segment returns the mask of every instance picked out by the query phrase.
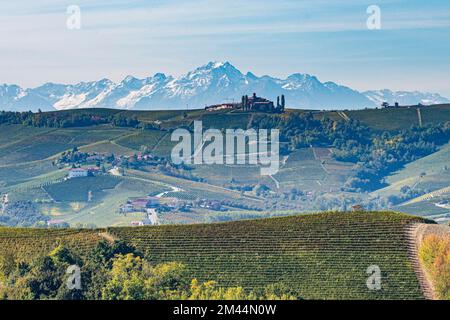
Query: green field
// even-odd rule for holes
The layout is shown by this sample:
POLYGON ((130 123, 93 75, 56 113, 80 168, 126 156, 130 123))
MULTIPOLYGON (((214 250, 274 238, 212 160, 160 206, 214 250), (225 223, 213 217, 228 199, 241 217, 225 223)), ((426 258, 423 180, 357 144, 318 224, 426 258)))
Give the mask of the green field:
POLYGON ((427 216, 428 218, 445 217, 445 215, 450 215, 450 210, 448 209, 442 208, 435 205, 439 200, 434 201, 423 201, 415 203, 403 205, 395 207, 396 210, 407 213, 415 215, 427 216))
MULTIPOLYGON (((327 213, 212 224, 126 228, 107 228, 109 235, 135 245, 151 263, 178 261, 186 264, 190 277, 202 280, 216 280, 221 287, 242 286, 247 289, 258 289, 270 284, 284 284, 304 299, 424 299, 408 253, 405 228, 412 223, 428 223, 423 219, 390 212, 366 212, 362 213, 327 213), (381 271, 381 290, 369 290, 366 284, 368 278, 367 267, 377 264, 381 271)), ((45 254, 62 244, 83 255, 87 253, 103 238, 99 235, 105 230, 33 229, 22 229, 0 228, 0 243, 3 252, 14 252, 20 260, 30 261, 39 255, 45 254)))
POLYGON ((103 196, 103 190, 112 189, 120 182, 119 178, 111 176, 99 176, 97 177, 89 177, 70 179, 59 183, 46 186, 44 188, 53 199, 57 202, 87 202, 89 190, 92 192, 93 199, 99 201, 103 196))
POLYGON ((126 136, 118 139, 114 142, 124 147, 136 150, 140 150, 141 146, 145 146, 151 150, 157 143, 165 134, 165 132, 156 130, 150 130, 146 131, 139 131, 132 135, 126 136))
POLYGON ((169 186, 174 186, 182 189, 183 191, 171 195, 181 199, 207 199, 216 200, 231 201, 252 206, 259 207, 263 204, 263 199, 256 197, 252 197, 243 195, 239 192, 231 190, 221 187, 205 183, 188 180, 170 176, 166 176, 158 173, 133 170, 128 170, 128 176, 131 177, 152 181, 169 186))
POLYGON ((95 177, 90 177, 73 179, 50 185, 44 188, 56 203, 45 204, 41 205, 43 211, 54 218, 69 223, 72 227, 78 224, 89 225, 94 225, 98 227, 115 226, 129 226, 132 221, 138 221, 144 218, 143 213, 129 213, 125 215, 119 213, 119 207, 124 204, 131 198, 144 197, 150 194, 155 194, 170 190, 168 188, 149 180, 137 179, 130 177, 99 176, 95 177), (92 199, 88 203, 88 194, 90 190, 92 193, 92 199))
MULTIPOLYGON (((414 190, 423 190, 427 192, 432 192, 450 186, 450 163, 448 159, 450 159, 450 144, 445 145, 437 152, 408 164, 402 169, 392 175, 387 177, 386 181, 389 185, 386 187, 372 192, 372 196, 378 196, 387 197, 391 195, 400 195, 401 188, 407 186, 414 190)), ((396 209, 403 212, 428 216, 439 214, 449 213, 450 210, 444 210, 435 206, 434 203, 429 203, 429 201, 421 201, 421 204, 402 206, 397 206, 396 209)), ((414 199, 410 199, 407 201, 414 201, 414 199)), ((440 202, 437 198, 435 202, 440 202)))
POLYGON ((251 114, 239 113, 218 114, 210 113, 205 113, 201 118, 204 129, 213 128, 217 129, 220 128, 237 129, 241 129, 246 130, 251 116, 251 114))
POLYGON ((203 225, 166 226, 131 229, 127 228, 108 228, 109 233, 134 245, 145 253, 146 257, 152 262, 181 261, 187 265, 192 276, 202 280, 215 280, 223 286, 241 286, 252 289, 263 287, 268 284, 282 282, 298 292, 305 299, 423 299, 420 288, 409 259, 405 240, 404 229, 410 223, 424 221, 420 219, 393 213, 324 213, 319 214, 203 225), (382 291, 369 291, 365 283, 367 279, 366 269, 371 265, 378 265, 382 271, 382 291))
POLYGON ((22 261, 30 262, 37 257, 49 253, 59 245, 63 245, 80 254, 84 254, 93 249, 102 238, 97 234, 101 231, 97 230, 55 229, 35 229, 13 228, 8 228, 0 227, 0 245, 2 249, 2 253, 12 253, 22 261))
MULTIPOLYGON (((345 114, 352 119, 355 119, 360 121, 371 128, 382 131, 398 130, 407 129, 414 125, 419 126, 419 119, 417 111, 417 107, 412 107, 410 108, 398 108, 376 109, 359 110, 351 111, 346 111, 345 114)), ((437 105, 435 106, 423 107, 419 109, 422 114, 422 121, 423 125, 430 123, 437 124, 450 119, 450 105, 437 105)))
POLYGON ((25 130, 26 135, 16 135, 17 127, 9 125, 1 125, 0 129, 3 135, 10 137, 9 141, 0 145, 0 165, 13 164, 41 160, 52 157, 61 152, 71 149, 75 147, 86 146, 120 137, 128 132, 128 130, 110 127, 111 126, 99 126, 92 128, 54 129, 41 129, 30 132, 25 130))
POLYGON ((286 164, 282 166, 279 172, 274 176, 280 183, 280 187, 284 190, 289 190, 292 188, 298 188, 304 191, 324 191, 329 192, 334 190, 338 191, 345 181, 352 173, 352 164, 336 161, 331 158, 331 151, 326 148, 305 148, 296 151, 289 155, 287 159, 286 164))
POLYGON ((450 172, 450 144, 445 145, 437 152, 413 162, 407 165, 403 169, 396 173, 388 177, 388 183, 395 183, 400 181, 406 179, 413 177, 419 177, 422 173, 426 173, 426 175, 440 175, 447 172, 450 172), (446 165, 448 167, 447 170, 445 169, 446 165))

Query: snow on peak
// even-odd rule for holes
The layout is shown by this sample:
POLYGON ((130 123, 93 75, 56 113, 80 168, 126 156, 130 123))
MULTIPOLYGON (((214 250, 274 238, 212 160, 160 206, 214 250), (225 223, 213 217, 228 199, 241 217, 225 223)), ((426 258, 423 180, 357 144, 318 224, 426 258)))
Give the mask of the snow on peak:
POLYGON ((0 85, 0 109, 13 110, 22 110, 26 108, 46 110, 97 107, 136 109, 159 109, 163 108, 184 109, 187 105, 191 108, 202 108, 206 105, 220 103, 226 101, 239 100, 242 95, 250 95, 254 93, 274 101, 278 95, 285 94, 288 107, 331 109, 375 107, 386 101, 392 103, 397 101, 401 104, 423 104, 450 103, 450 101, 438 94, 400 91, 396 92, 386 89, 361 93, 333 82, 321 82, 314 75, 295 73, 283 79, 266 76, 259 77, 251 72, 244 74, 227 61, 213 61, 175 78, 161 73, 142 79, 129 75, 117 84, 106 78, 98 81, 78 83, 71 85, 47 83, 39 87, 25 90, 15 85, 0 85))
POLYGON ((382 89, 380 90, 376 90, 363 92, 364 95, 376 105, 379 106, 384 102, 388 102, 389 104, 393 104, 397 102, 401 105, 416 105, 420 103, 425 105, 446 103, 450 103, 450 100, 436 93, 432 93, 415 91, 394 91, 387 89, 382 89))
POLYGON ((215 69, 223 67, 228 67, 232 65, 229 62, 225 61, 212 61, 202 67, 199 68, 211 69, 215 69))
POLYGON ((65 94, 60 100, 53 104, 53 107, 58 110, 65 110, 69 109, 76 108, 83 103, 86 99, 86 94, 80 94, 76 95, 70 94, 65 94))
POLYGON ((134 76, 129 75, 127 76, 126 76, 122 82, 123 82, 127 83, 132 82, 140 79, 135 78, 134 76))

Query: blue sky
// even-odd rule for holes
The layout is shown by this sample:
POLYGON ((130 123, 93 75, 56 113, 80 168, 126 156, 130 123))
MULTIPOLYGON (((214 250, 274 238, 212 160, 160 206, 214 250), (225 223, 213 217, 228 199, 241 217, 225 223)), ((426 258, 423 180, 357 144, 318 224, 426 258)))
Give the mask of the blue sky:
POLYGON ((0 83, 14 83, 26 87, 34 86, 47 82, 69 83, 107 78, 118 81, 130 74, 139 77, 149 76, 157 72, 179 75, 212 60, 229 61, 243 72, 251 71, 258 75, 268 74, 281 77, 297 72, 314 74, 322 81, 334 81, 359 90, 389 88, 396 90, 417 90, 438 92, 450 98, 450 0, 400 0, 380 1, 346 0, 312 1, 290 0, 219 0, 215 1, 195 0, 144 1, 140 0, 61 0, 16 0, 0 2, 0 83), (69 30, 66 27, 68 5, 78 5, 81 9, 81 30, 69 30), (378 5, 381 10, 381 30, 367 30, 366 21, 369 16, 366 12, 368 5, 378 5))

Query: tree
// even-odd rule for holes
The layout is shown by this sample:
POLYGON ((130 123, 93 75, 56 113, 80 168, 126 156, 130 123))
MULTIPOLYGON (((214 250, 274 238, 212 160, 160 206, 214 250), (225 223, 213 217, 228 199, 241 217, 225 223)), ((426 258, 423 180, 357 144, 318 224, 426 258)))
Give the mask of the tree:
POLYGON ((190 294, 189 299, 192 300, 243 300, 247 298, 247 295, 242 287, 238 287, 224 288, 218 287, 216 281, 208 281, 203 283, 199 283, 198 279, 193 279, 190 286, 190 294))
POLYGON ((437 235, 433 234, 427 236, 422 242, 419 248, 419 257, 427 272, 432 279, 434 287, 438 295, 438 299, 450 300, 450 237, 443 235, 437 235))
POLYGON ((116 240, 112 245, 105 241, 100 241, 91 253, 90 258, 92 261, 100 267, 106 267, 110 268, 112 266, 113 260, 116 255, 123 255, 132 254, 136 256, 141 256, 141 254, 133 247, 129 245, 123 241, 116 240))
POLYGON ((4 283, 9 276, 15 271, 16 267, 17 266, 15 257, 13 253, 9 252, 4 252, 0 257, 0 283, 4 283))
POLYGON ((108 276, 108 280, 102 291, 102 298, 108 300, 143 300, 172 299, 180 299, 187 296, 188 284, 184 265, 175 262, 151 266, 149 262, 141 258, 130 253, 125 255, 119 255, 114 259, 111 270, 108 276))
POLYGON ((125 256, 120 255, 114 260, 111 271, 109 273, 109 279, 102 291, 102 298, 108 300, 142 300, 145 298, 144 285, 144 277, 151 275, 150 270, 140 257, 136 257, 131 254, 123 255, 125 256))

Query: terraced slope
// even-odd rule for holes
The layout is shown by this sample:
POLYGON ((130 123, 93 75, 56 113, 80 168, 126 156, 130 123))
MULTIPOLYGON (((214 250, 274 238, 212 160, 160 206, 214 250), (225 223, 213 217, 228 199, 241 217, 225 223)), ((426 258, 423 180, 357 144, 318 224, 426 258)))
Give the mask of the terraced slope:
POLYGON ((108 228, 109 234, 133 244, 145 253, 146 257, 153 262, 180 261, 187 265, 193 277, 203 280, 215 280, 224 286, 234 286, 239 285, 251 289, 260 288, 271 283, 283 282, 298 292, 304 299, 424 299, 423 294, 409 256, 407 230, 412 223, 429 222, 423 219, 395 213, 329 213, 204 225, 189 225, 134 228, 108 228), (369 290, 366 283, 369 276, 366 272, 368 267, 376 264, 381 270, 381 290, 369 290))
POLYGON ((15 228, 6 228, 0 227, 0 247, 2 253, 12 253, 20 260, 30 262, 36 257, 48 254, 59 245, 63 245, 82 255, 95 247, 102 238, 98 235, 99 231, 89 230, 63 229, 37 229, 15 228))

